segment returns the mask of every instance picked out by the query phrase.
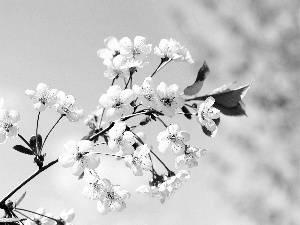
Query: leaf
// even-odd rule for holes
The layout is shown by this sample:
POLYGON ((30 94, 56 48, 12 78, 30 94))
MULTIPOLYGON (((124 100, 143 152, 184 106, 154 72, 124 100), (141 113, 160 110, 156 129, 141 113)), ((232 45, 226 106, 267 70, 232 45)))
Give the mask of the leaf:
POLYGON ((192 85, 185 88, 184 93, 186 95, 190 95, 188 96, 195 95, 201 90, 201 89, 203 85, 204 81, 206 78, 209 72, 209 69, 205 61, 204 62, 201 68, 199 69, 198 74, 196 80, 192 85))
POLYGON ((233 107, 225 107, 217 103, 214 104, 214 107, 220 110, 221 113, 228 116, 245 116, 243 115, 247 116, 245 109, 245 103, 244 105, 243 101, 239 101, 241 102, 238 102, 237 106, 233 107))
POLYGON ((143 126, 149 123, 151 120, 150 116, 148 116, 144 118, 140 123, 141 126, 143 126))
POLYGON ((215 100, 215 102, 223 106, 231 108, 237 106, 238 104, 246 94, 249 88, 250 88, 250 84, 249 84, 242 87, 232 90, 226 90, 226 91, 211 95, 215 100))
POLYGON ((22 195, 15 203, 15 207, 19 205, 23 200, 26 195, 26 190, 22 195))
MULTIPOLYGON (((34 134, 30 139, 29 144, 30 142, 30 145, 32 148, 33 149, 36 151, 36 137, 34 134)), ((38 149, 39 147, 40 151, 42 147, 42 136, 39 134, 37 134, 38 149)))
POLYGON ((191 119, 192 117, 190 113, 190 112, 187 107, 184 106, 181 108, 184 113, 184 115, 187 119, 191 119))
POLYGON ((232 90, 229 88, 231 85, 230 83, 229 85, 225 85, 215 90, 212 94, 198 97, 197 97, 192 100, 204 100, 210 96, 214 98, 215 100, 214 107, 220 110, 224 115, 233 116, 241 116, 246 115, 245 109, 245 105, 242 100, 242 99, 246 94, 249 89, 251 84, 248 84, 244 86, 232 90))
POLYGON ((16 145, 12 147, 14 148, 13 149, 17 150, 19 152, 30 155, 33 155, 33 151, 32 150, 25 147, 21 145, 16 145))

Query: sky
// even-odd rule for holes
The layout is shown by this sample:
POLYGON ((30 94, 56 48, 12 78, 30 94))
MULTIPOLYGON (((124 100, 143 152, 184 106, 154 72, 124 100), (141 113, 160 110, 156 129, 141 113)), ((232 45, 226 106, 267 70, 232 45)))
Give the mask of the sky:
MULTIPOLYGON (((97 58, 97 51, 104 47, 103 40, 109 36, 133 38, 138 35, 146 37, 148 43, 156 47, 162 38, 173 38, 179 41, 189 49, 192 55, 198 54, 198 50, 189 48, 189 42, 178 29, 169 12, 180 1, 118 1, 0 1, 0 97, 4 98, 4 108, 18 110, 22 116, 19 125, 20 134, 29 139, 35 132, 37 113, 32 106, 32 102, 25 94, 26 89, 34 90, 38 83, 42 82, 75 97, 78 105, 87 115, 96 108, 100 95, 105 93, 111 82, 103 76, 105 69, 101 59, 97 58)), ((150 199, 133 193, 136 187, 147 182, 151 176, 134 177, 122 162, 103 156, 100 166, 97 170, 101 176, 121 185, 122 189, 128 190, 133 194, 127 202, 127 207, 122 213, 112 212, 103 217, 96 210, 96 201, 85 199, 80 195, 85 184, 83 180, 78 181, 69 171, 57 164, 38 176, 14 195, 11 199, 16 199, 26 190, 27 194, 20 207, 35 211, 41 207, 57 216, 64 209, 75 207, 76 215, 74 223, 78 225, 113 224, 137 224, 141 225, 152 224, 231 224, 234 212, 213 196, 210 174, 204 164, 192 170, 190 180, 169 200, 165 204, 161 204, 158 199, 150 199)), ((14 138, 0 146, 1 155, 0 160, 0 197, 7 193, 37 169, 32 157, 13 151, 12 146, 23 143, 20 139, 14 138)), ((74 124, 64 119, 57 126, 49 138, 45 147, 46 163, 55 159, 64 151, 63 144, 69 140, 78 140, 88 132, 82 121, 74 124)), ((205 56, 195 58, 195 66, 184 63, 174 63, 163 69, 155 78, 155 83, 158 84, 163 81, 169 84, 177 83, 182 88, 192 84, 205 56)), ((39 132, 44 137, 59 117, 55 109, 48 109, 40 116, 39 132)), ((134 83, 140 85, 145 77, 151 74, 160 62, 159 58, 151 54, 148 58, 150 65, 137 72, 134 83)), ((155 134, 165 129, 160 124, 154 124, 144 129, 150 144, 157 145, 155 134)), ((177 122, 182 128, 196 134, 200 132, 200 127, 194 127, 195 120, 187 122, 176 115, 172 120, 177 122)), ((213 142, 207 138, 200 140, 196 136, 190 143, 199 147, 213 146, 213 142)), ((174 161, 166 156, 161 156, 171 165, 174 161)), ((101 147, 104 152, 110 150, 106 147, 101 147)))

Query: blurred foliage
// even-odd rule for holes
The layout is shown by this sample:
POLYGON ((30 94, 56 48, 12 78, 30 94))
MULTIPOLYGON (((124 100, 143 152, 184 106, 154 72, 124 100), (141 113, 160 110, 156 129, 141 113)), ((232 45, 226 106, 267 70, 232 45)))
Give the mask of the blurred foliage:
POLYGON ((299 0, 293 0, 286 1, 274 0, 259 1, 255 0, 229 1, 205 0, 201 1, 193 0, 175 4, 170 12, 175 23, 189 41, 195 61, 206 61, 210 65, 215 83, 226 83, 234 81, 245 82, 253 82, 245 101, 251 109, 247 112, 250 122, 240 130, 238 121, 231 123, 229 128, 221 134, 225 136, 223 147, 212 157, 208 157, 210 166, 217 168, 214 179, 216 192, 241 215, 248 217, 254 224, 273 225, 293 225, 300 224, 300 208, 299 204, 300 196, 300 158, 299 154, 300 110, 299 92, 300 86, 299 74, 300 70, 300 57, 299 0))

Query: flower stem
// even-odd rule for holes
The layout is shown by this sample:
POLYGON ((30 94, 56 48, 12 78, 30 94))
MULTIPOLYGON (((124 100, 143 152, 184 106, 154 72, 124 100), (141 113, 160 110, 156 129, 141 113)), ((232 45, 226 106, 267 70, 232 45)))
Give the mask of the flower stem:
POLYGON ((127 89, 129 83, 132 78, 132 76, 131 74, 126 84, 124 89, 127 89))
POLYGON ((25 142, 27 146, 31 149, 32 149, 32 148, 28 142, 22 135, 18 134, 18 135, 24 142, 24 144, 25 142))
MULTIPOLYGON (((164 163, 150 148, 150 151, 160 162, 165 168, 168 172, 171 171, 164 163)), ((144 145, 144 142, 139 138, 141 137, 138 137, 135 133, 131 131, 134 135, 137 140, 143 145, 144 145)), ((154 168, 153 169, 154 171, 154 168)))
POLYGON ((52 131, 58 123, 64 116, 65 115, 61 115, 57 121, 50 130, 44 140, 43 144, 42 145, 42 149, 48 137, 52 131))
POLYGON ((166 129, 168 127, 164 121, 159 117, 156 117, 156 119, 158 119, 165 127, 166 129))
POLYGON ((31 213, 44 217, 48 218, 57 222, 58 222, 58 220, 48 216, 35 212, 25 209, 20 208, 16 208, 14 209, 19 210, 31 213))
POLYGON ((5 203, 5 201, 9 198, 21 188, 35 177, 42 172, 58 162, 58 159, 57 159, 42 167, 38 170, 25 180, 21 183, 5 197, 0 201, 0 206, 5 203))
POLYGON ((122 156, 108 153, 96 152, 92 152, 94 153, 104 155, 116 157, 123 158, 125 158, 125 156, 122 156))
POLYGON ((35 221, 32 219, 28 216, 17 210, 13 210, 23 216, 32 221, 35 221))
POLYGON ((161 62, 157 68, 152 74, 151 77, 152 77, 161 69, 171 61, 173 59, 169 59, 166 61, 161 61, 161 62))
POLYGON ((39 149, 38 140, 38 129, 40 114, 42 112, 39 111, 36 124, 36 140, 35 138, 36 142, 36 151, 39 156, 41 152, 41 150, 39 149))

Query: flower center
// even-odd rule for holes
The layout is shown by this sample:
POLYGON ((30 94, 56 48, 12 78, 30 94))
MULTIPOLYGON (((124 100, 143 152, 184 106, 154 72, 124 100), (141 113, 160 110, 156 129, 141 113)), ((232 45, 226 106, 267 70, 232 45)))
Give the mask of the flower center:
POLYGON ((135 156, 136 157, 133 157, 132 161, 133 165, 138 166, 142 165, 141 164, 141 162, 139 158, 135 156))
POLYGON ((10 128, 14 126, 13 125, 12 123, 4 123, 3 128, 6 132, 9 132, 10 128))
POLYGON ((123 104, 120 100, 116 100, 114 106, 113 104, 113 108, 117 108, 117 109, 121 108, 122 104, 123 104))
POLYGON ((166 106, 170 107, 171 106, 174 99, 174 96, 173 98, 171 97, 165 97, 167 98, 163 98, 160 100, 164 106, 166 106))

